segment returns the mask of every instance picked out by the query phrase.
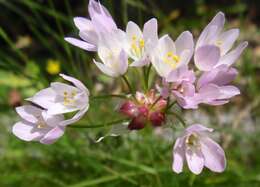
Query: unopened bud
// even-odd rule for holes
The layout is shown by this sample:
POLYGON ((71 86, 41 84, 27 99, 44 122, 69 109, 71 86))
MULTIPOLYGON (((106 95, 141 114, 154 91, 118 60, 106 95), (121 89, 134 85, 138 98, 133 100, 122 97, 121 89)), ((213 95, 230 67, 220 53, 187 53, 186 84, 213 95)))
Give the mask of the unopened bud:
POLYGON ((165 114, 161 112, 154 112, 150 114, 149 119, 154 127, 157 127, 162 125, 165 121, 165 114))
POLYGON ((137 106, 131 101, 127 101, 123 103, 120 108, 119 111, 123 114, 127 116, 133 118, 131 117, 135 117, 137 116, 139 112, 137 106))
POLYGON ((131 130, 139 130, 144 128, 145 126, 146 121, 146 117, 145 117, 141 115, 140 116, 133 118, 129 125, 128 124, 128 129, 131 130))

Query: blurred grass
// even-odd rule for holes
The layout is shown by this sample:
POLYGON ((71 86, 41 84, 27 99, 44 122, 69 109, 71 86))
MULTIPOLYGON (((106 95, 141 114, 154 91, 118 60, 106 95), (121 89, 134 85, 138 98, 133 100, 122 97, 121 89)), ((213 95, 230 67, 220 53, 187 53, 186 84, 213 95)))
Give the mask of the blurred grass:
MULTIPOLYGON (((173 1, 167 0, 162 1, 156 0, 113 0, 101 1, 111 12, 119 26, 124 29, 127 21, 132 20, 141 25, 150 18, 156 16, 159 21, 159 29, 161 34, 168 33, 175 39, 183 30, 191 30, 196 37, 202 29, 219 9, 227 14, 227 28, 236 27, 242 28, 239 40, 248 40, 250 45, 236 65, 240 72, 240 76, 236 80, 236 84, 240 87, 242 94, 225 107, 204 107, 198 112, 187 111, 186 121, 201 122, 218 130, 216 137, 225 148, 228 160, 228 168, 223 174, 215 174, 205 170, 201 176, 193 176, 186 168, 184 173, 177 175, 171 171, 172 153, 172 142, 166 142, 152 133, 150 129, 116 138, 108 138, 98 144, 94 142, 98 137, 104 135, 110 129, 76 129, 68 128, 66 133, 56 144, 48 146, 37 143, 28 143, 20 141, 10 133, 11 126, 19 119, 14 112, 13 107, 24 102, 20 99, 30 96, 40 89, 48 86, 49 82, 59 80, 58 75, 51 75, 46 70, 48 60, 52 59, 60 62, 62 72, 75 76, 85 83, 94 95, 101 95, 105 93, 119 93, 124 87, 121 80, 114 80, 102 75, 92 63, 93 53, 89 53, 70 45, 62 39, 66 36, 78 36, 72 20, 74 16, 87 16, 87 0, 23 0, 0 0, 1 11, 0 16, 0 112, 1 125, 0 130, 0 186, 7 187, 20 186, 18 187, 65 186, 79 187, 88 186, 140 186, 144 187, 149 186, 200 186, 260 187, 260 142, 259 138, 260 132, 259 123, 260 67, 259 60, 260 56, 259 13, 257 9, 260 1, 224 0, 173 1)), ((115 111, 119 99, 104 99, 92 100, 90 110, 80 123, 105 123, 119 118, 115 111)), ((138 72, 133 69, 129 74, 133 82, 138 82, 135 78, 138 72)))

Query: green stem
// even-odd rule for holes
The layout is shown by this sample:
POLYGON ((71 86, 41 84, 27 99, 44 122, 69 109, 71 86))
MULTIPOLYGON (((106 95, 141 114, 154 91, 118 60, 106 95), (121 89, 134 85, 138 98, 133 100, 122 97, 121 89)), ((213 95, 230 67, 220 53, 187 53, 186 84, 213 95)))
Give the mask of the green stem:
MULTIPOLYGON (((173 101, 171 104, 168 104, 168 106, 166 108, 165 112, 168 112, 169 109, 178 102, 177 101, 173 101)), ((168 102, 168 103, 170 103, 168 102)))
POLYGON ((143 73, 144 81, 144 86, 146 92, 148 90, 147 79, 147 73, 145 65, 142 69, 143 73))
POLYGON ((127 85, 129 90, 134 98, 135 98, 136 100, 134 91, 130 83, 125 75, 122 76, 122 77, 125 82, 127 85))
POLYGON ((127 96, 122 94, 111 94, 107 95, 102 95, 96 96, 92 96, 91 99, 101 99, 110 98, 111 96, 111 98, 115 97, 116 98, 120 98, 124 99, 128 97, 127 96))
POLYGON ((184 128, 185 127, 187 126, 183 118, 178 114, 174 112, 168 112, 167 114, 173 115, 180 121, 184 128))
POLYGON ((74 128, 100 128, 104 127, 111 126, 118 123, 124 122, 128 119, 118 119, 120 120, 116 120, 111 122, 99 124, 93 125, 70 125, 67 127, 74 128))
POLYGON ((146 86, 148 90, 149 88, 149 80, 150 72, 152 65, 151 63, 150 63, 148 68, 146 72, 146 86))

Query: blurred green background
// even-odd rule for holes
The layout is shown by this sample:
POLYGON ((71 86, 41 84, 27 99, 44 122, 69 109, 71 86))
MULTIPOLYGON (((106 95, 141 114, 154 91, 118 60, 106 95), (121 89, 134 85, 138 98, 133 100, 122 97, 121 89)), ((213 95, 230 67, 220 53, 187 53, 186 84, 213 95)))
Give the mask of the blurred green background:
MULTIPOLYGON (((120 28, 124 29, 128 20, 132 20, 142 26, 145 21, 152 17, 156 17, 159 21, 159 34, 168 33, 175 39, 183 30, 191 30, 196 38, 212 17, 220 10, 226 14, 227 19, 226 28, 238 27, 242 30, 238 41, 248 40, 249 45, 236 65, 240 73, 235 82, 241 90, 241 95, 234 98, 230 103, 220 107, 210 107, 202 106, 196 111, 180 111, 187 123, 198 122, 217 129, 214 138, 224 147, 228 161, 227 171, 220 174, 215 174, 206 169, 198 176, 191 174, 187 169, 181 174, 177 175, 171 171, 173 140, 166 140, 159 135, 149 130, 113 138, 108 138, 97 144, 94 140, 108 132, 109 128, 97 129, 80 129, 68 128, 65 135, 56 143, 52 145, 44 145, 34 142, 27 143, 20 140, 11 134, 11 127, 19 119, 14 111, 14 107, 24 103, 23 99, 29 97, 39 90, 48 86, 51 81, 60 80, 57 73, 62 72, 78 78, 84 82, 94 95, 99 95, 127 91, 121 81, 112 79, 102 75, 92 62, 94 54, 72 46, 64 41, 64 36, 77 36, 77 30, 73 24, 73 16, 87 16, 87 8, 88 0, 0 0, 0 174, 0 187, 40 187, 44 186, 56 187, 69 186, 73 187, 96 186, 112 187, 133 186, 149 187, 188 186, 217 186, 260 187, 260 129, 259 125, 260 103, 260 36, 259 32, 260 14, 260 1, 240 0, 138 0, 105 0, 101 1, 110 11, 120 28)), ((116 107, 120 101, 116 99, 100 99, 91 101, 91 108, 80 124, 104 123, 116 118, 116 107)))

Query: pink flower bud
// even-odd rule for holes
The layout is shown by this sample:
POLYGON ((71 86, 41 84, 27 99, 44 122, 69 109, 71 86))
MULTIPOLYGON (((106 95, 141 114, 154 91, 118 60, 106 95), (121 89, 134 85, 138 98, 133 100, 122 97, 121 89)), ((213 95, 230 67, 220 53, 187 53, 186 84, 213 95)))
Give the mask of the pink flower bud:
POLYGON ((165 121, 165 114, 161 112, 153 112, 152 114, 151 112, 149 119, 154 127, 157 127, 162 125, 165 121))
POLYGON ((147 118, 145 116, 141 115, 140 115, 136 117, 132 119, 132 120, 128 126, 128 129, 131 130, 139 130, 144 128, 145 126, 145 125, 147 118))
POLYGON ((145 106, 141 106, 139 107, 138 108, 138 115, 143 115, 141 116, 147 117, 149 112, 148 108, 145 106))
POLYGON ((161 111, 166 108, 167 104, 167 101, 163 99, 160 99, 153 108, 157 110, 157 111, 161 111))
POLYGON ((138 115, 139 111, 135 103, 131 101, 127 101, 123 103, 120 108, 119 111, 123 114, 127 116, 133 118, 131 117, 136 117, 138 115))

